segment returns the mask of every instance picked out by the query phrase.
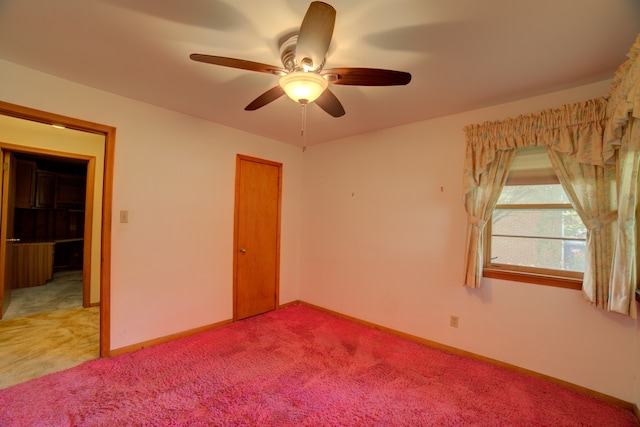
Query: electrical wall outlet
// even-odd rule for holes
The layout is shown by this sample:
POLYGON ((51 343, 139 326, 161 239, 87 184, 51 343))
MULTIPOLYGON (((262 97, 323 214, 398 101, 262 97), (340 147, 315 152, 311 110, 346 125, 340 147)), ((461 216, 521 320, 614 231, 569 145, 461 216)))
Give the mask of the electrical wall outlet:
POLYGON ((128 210, 121 210, 120 213, 120 223, 128 223, 128 210))
POLYGON ((457 316, 451 315, 450 320, 450 326, 456 328, 458 328, 459 322, 459 317, 457 316))

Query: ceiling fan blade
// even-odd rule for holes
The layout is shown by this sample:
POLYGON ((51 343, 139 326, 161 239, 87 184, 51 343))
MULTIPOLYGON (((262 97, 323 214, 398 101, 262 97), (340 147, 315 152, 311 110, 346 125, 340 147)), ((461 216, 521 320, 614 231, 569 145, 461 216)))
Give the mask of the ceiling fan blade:
POLYGON ((329 82, 333 84, 365 86, 384 86, 405 85, 409 83, 412 77, 410 73, 398 71, 381 69, 367 68, 333 68, 321 72, 322 75, 326 77, 329 82))
POLYGON ((267 91, 261 95, 244 108, 247 111, 253 111, 258 109, 274 101, 280 97, 285 94, 284 90, 278 85, 267 91))
POLYGON ((190 58, 195 61, 239 69, 258 72, 268 73, 281 76, 286 74, 288 72, 282 68, 271 65, 250 61, 232 58, 194 53, 190 55, 190 58))
POLYGON ((316 70, 320 68, 323 63, 330 44, 334 28, 336 13, 335 9, 328 4, 318 1, 314 1, 310 5, 302 22, 298 36, 295 55, 297 67, 310 66, 310 70, 316 70), (312 64, 307 64, 307 58, 312 61, 312 64))
POLYGON ((345 111, 342 105, 336 96, 329 89, 325 89, 325 91, 314 102, 327 113, 334 117, 340 117, 345 115, 345 111))

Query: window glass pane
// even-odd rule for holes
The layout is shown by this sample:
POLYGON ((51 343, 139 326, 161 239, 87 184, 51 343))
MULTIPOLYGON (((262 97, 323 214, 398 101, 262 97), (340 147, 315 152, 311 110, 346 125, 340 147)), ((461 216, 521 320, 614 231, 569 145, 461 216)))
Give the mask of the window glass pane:
POLYGON ((498 201, 498 204, 567 204, 570 202, 564 190, 560 184, 550 184, 548 185, 521 185, 505 186, 498 201))
POLYGON ((549 270, 580 273, 584 271, 586 228, 571 205, 561 184, 552 184, 542 180, 533 185, 509 185, 505 186, 498 201, 498 206, 492 214, 491 233, 489 244, 488 265, 530 272, 539 272, 545 274, 555 274, 549 270))
POLYGON ((586 236, 586 228, 573 208, 541 209, 518 209, 496 208, 493 213, 491 230, 493 235, 529 236, 540 237, 584 239, 586 236))
POLYGON ((491 263, 506 264, 516 266, 530 267, 579 272, 584 272, 585 254, 585 242, 572 240, 553 240, 541 238, 521 237, 504 237, 492 236, 491 263))

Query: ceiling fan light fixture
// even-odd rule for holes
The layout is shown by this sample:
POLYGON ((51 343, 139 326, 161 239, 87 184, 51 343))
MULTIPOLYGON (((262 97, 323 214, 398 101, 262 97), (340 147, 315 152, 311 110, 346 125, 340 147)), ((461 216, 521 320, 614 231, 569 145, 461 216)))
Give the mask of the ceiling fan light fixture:
POLYGON ((289 98, 302 105, 315 102, 320 108, 333 117, 342 117, 345 113, 344 108, 333 92, 327 89, 329 83, 344 86, 388 86, 407 85, 411 80, 411 74, 404 72, 377 68, 345 67, 324 69, 326 58, 332 39, 336 16, 336 10, 330 5, 322 1, 311 1, 298 32, 285 33, 280 39, 280 56, 282 67, 241 59, 193 53, 189 57, 195 61, 243 70, 272 74, 280 77, 279 84, 263 93, 245 107, 245 111, 254 111, 280 98, 286 93, 289 98))
POLYGON ((285 92, 287 96, 296 102, 304 104, 313 102, 321 95, 328 86, 328 81, 318 74, 314 72, 295 71, 280 78, 279 84, 285 92))

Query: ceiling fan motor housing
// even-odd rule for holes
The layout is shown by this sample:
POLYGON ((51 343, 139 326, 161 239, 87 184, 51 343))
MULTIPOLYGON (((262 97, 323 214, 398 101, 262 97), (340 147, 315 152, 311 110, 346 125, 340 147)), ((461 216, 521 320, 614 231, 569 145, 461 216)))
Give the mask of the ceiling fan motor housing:
POLYGON ((296 62, 296 47, 298 38, 298 34, 294 34, 283 42, 280 47, 280 53, 281 61, 285 69, 290 72, 297 71, 310 71, 317 72, 321 71, 325 64, 327 58, 324 58, 321 64, 317 65, 309 58, 302 58, 300 61, 302 65, 302 69, 297 69, 296 62))

